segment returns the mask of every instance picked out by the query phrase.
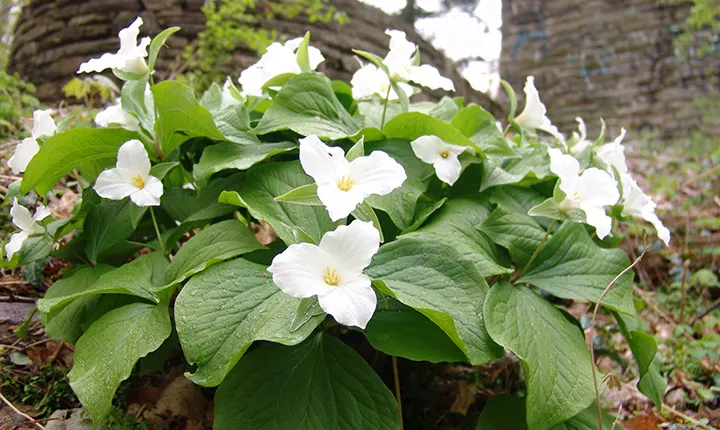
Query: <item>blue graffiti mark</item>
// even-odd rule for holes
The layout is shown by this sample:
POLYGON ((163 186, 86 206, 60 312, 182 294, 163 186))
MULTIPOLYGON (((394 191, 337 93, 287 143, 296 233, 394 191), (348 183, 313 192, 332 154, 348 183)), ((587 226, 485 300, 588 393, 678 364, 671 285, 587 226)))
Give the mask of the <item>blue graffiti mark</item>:
POLYGON ((542 57, 545 57, 547 54, 547 37, 545 29, 545 23, 542 19, 539 24, 539 28, 537 31, 529 32, 527 26, 523 25, 517 39, 513 50, 511 56, 512 59, 516 59, 519 53, 520 48, 528 41, 533 40, 540 40, 543 42, 542 49, 542 57))
POLYGON ((600 54, 581 54, 580 58, 570 57, 569 61, 574 64, 579 62, 580 66, 580 77, 587 79, 592 76, 596 76, 608 74, 610 70, 609 65, 608 58, 615 54, 612 50, 613 49, 607 48, 600 54), (597 65, 589 64, 586 60, 587 56, 594 58, 597 65))

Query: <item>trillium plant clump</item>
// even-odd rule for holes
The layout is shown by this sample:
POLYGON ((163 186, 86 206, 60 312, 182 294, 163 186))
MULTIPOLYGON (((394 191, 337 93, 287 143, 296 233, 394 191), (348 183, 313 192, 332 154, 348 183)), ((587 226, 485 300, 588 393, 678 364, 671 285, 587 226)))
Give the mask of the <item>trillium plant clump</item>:
POLYGON ((32 136, 20 143, 9 165, 24 176, 7 193, 17 231, 4 246, 6 267, 53 257, 72 263, 37 305, 48 335, 75 345, 74 366, 68 376, 75 393, 96 423, 109 414, 116 389, 138 366, 160 362, 181 349, 187 363, 186 377, 199 386, 215 387, 214 426, 219 429, 397 429, 402 427, 401 377, 387 370, 419 361, 465 363, 474 367, 514 354, 522 365, 523 390, 484 399, 477 428, 501 428, 510 417, 528 429, 611 427, 612 420, 595 404, 608 379, 595 368, 579 322, 562 308, 571 301, 587 301, 616 320, 635 356, 639 390, 660 406, 665 387, 654 339, 639 329, 627 254, 616 247, 630 223, 650 230, 648 246, 666 246, 671 238, 655 212, 656 205, 634 181, 625 163, 622 137, 605 144, 604 127, 599 139, 590 142, 581 119, 579 130, 567 139, 551 124, 531 76, 525 83, 525 111, 515 117, 516 96, 508 85, 510 112, 503 130, 484 108, 447 96, 437 102, 410 102, 410 96, 426 87, 453 91, 452 82, 421 61, 418 49, 399 31, 388 31, 390 52, 383 58, 356 50, 364 63, 348 85, 315 71, 324 59, 306 37, 272 45, 258 63, 197 97, 189 86, 170 80, 156 83, 152 73, 159 50, 177 27, 138 42, 141 19, 120 32, 120 50, 80 65, 80 73, 110 69, 124 82, 119 103, 98 115, 98 128, 57 129, 48 112, 36 112, 32 136), (82 197, 69 218, 56 219, 42 203, 59 180, 78 187, 82 197), (374 352, 373 367, 355 348, 374 352))

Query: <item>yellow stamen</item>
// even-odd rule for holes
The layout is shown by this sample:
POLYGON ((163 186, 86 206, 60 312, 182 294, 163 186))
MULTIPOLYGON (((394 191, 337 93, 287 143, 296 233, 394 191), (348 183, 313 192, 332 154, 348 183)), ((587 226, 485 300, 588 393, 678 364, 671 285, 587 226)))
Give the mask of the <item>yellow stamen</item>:
POLYGON ((449 154, 448 151, 442 151, 440 154, 443 159, 447 158, 449 154))
POLYGON ((340 281, 340 277, 336 270, 335 269, 330 267, 326 267, 323 273, 323 278, 326 284, 330 286, 336 286, 338 285, 340 281))
POLYGON ((349 175, 345 175, 341 179, 337 181, 337 187, 342 191, 349 191, 352 187, 354 183, 354 180, 349 175))
POLYGON ((138 174, 138 175, 133 176, 131 180, 133 186, 134 186, 141 189, 144 188, 145 182, 142 176, 138 174))

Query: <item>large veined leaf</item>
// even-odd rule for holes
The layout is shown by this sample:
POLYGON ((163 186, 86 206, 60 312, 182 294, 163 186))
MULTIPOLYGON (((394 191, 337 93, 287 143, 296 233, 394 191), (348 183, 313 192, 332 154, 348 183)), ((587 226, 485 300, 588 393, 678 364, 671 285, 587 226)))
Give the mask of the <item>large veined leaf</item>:
POLYGON ((520 157, 507 159, 493 159, 485 160, 483 175, 481 182, 480 191, 499 185, 512 184, 530 184, 535 183, 551 175, 549 168, 549 156, 546 147, 542 145, 534 148, 518 148, 516 151, 520 157))
POLYGON ((324 318, 324 314, 312 316, 300 326, 293 330, 292 323, 301 300, 284 294, 270 279, 265 266, 240 259, 236 259, 214 265, 189 280, 177 298, 175 305, 175 318, 179 337, 187 362, 197 365, 197 371, 186 376, 198 385, 215 386, 221 383, 227 374, 243 355, 249 346, 256 340, 265 340, 290 345, 301 343, 324 318))
POLYGON ((129 198, 117 201, 104 201, 98 204, 93 204, 83 224, 85 233, 86 243, 85 251, 87 256, 91 263, 95 264, 100 256, 104 253, 111 250, 118 245, 122 243, 133 233, 134 229, 132 225, 131 208, 132 203, 129 198))
POLYGON ((73 369, 68 375, 73 390, 91 417, 96 423, 109 413, 112 407, 112 399, 120 383, 129 376, 138 359, 157 349, 170 334, 172 329, 167 301, 158 305, 143 303, 134 303, 112 310, 93 323, 78 341, 75 348, 73 369))
POLYGON ((637 330, 629 330, 623 319, 618 317, 619 326, 629 345, 638 366, 640 378, 637 385, 639 390, 651 399, 658 408, 661 407, 667 384, 666 379, 661 375, 662 363, 662 359, 657 349, 657 345, 653 336, 644 332, 637 330))
POLYGON ((274 96, 272 105, 268 108, 254 132, 259 135, 281 130, 291 130, 305 136, 315 134, 322 138, 339 139, 355 135, 360 129, 344 108, 334 93, 331 81, 321 74, 307 71, 291 78, 283 85, 281 90, 274 96))
POLYGON ((500 358, 504 351, 487 335, 482 308, 487 290, 487 285, 483 276, 472 263, 463 258, 450 244, 434 241, 429 241, 416 237, 402 237, 396 241, 383 245, 373 259, 366 272, 386 293, 423 314, 441 328, 466 355, 469 362, 479 364, 500 358))
POLYGON ((400 429, 400 418, 394 397, 372 368, 351 348, 332 336, 324 334, 317 334, 298 346, 288 347, 272 344, 263 345, 243 358, 216 391, 214 425, 217 430, 243 429, 266 430, 304 430, 319 429, 352 430, 359 429, 392 430, 400 429))
POLYGON ((232 169, 245 170, 257 163, 274 155, 295 149, 297 145, 291 142, 266 143, 248 144, 242 144, 231 142, 222 142, 205 149, 198 164, 193 167, 193 175, 196 181, 203 183, 207 181, 212 174, 225 170, 232 169))
POLYGON ((489 156, 506 157, 516 157, 517 153, 511 148, 500 130, 497 126, 494 116, 476 104, 470 104, 455 114, 451 121, 451 125, 460 131, 482 149, 484 153, 489 156))
MULTIPOLYGON (((491 399, 485 406, 478 419, 476 430, 494 430, 498 429, 509 430, 527 430, 525 403, 525 399, 510 395, 499 395, 491 399)), ((596 407, 594 404, 566 421, 552 427, 552 430, 598 430, 598 420, 596 407)), ((613 430, 613 425, 614 419, 603 411, 603 430, 613 430)))
POLYGON ((593 378, 594 367, 582 333, 561 311, 526 287, 501 283, 493 286, 487 295, 484 306, 486 328, 493 340, 512 351, 522 362, 525 373, 527 388, 526 408, 528 428, 532 430, 544 430, 573 417, 591 404, 595 397, 593 378))
POLYGON ((283 241, 288 244, 297 242, 297 237, 293 232, 293 228, 299 228, 317 243, 325 232, 333 230, 333 225, 325 208, 278 202, 275 198, 303 185, 311 183, 312 179, 304 173, 298 161, 293 162, 271 163, 255 167, 249 170, 245 185, 238 194, 254 218, 268 222, 283 241))
POLYGON ((28 165, 21 184, 21 190, 24 195, 34 188, 40 195, 44 195, 54 186, 57 181, 74 168, 80 168, 82 172, 89 181, 94 180, 94 176, 105 168, 115 166, 119 147, 128 140, 140 138, 138 133, 116 128, 95 129, 83 128, 77 128, 50 137, 45 141, 40 150, 28 165))
POLYGON ((497 244, 507 249, 514 263, 520 267, 524 267, 541 242, 546 233, 533 218, 520 211, 508 209, 499 204, 487 218, 477 226, 478 230, 490 238, 497 244))
POLYGON ((214 264, 259 249, 263 248, 249 229, 239 220, 232 219, 216 223, 194 236, 180 248, 165 272, 165 284, 176 284, 214 264))
MULTIPOLYGON (((624 251, 620 249, 605 249, 598 246, 592 240, 582 224, 565 222, 545 245, 520 281, 528 282, 559 297, 573 299, 581 299, 596 302, 602 293, 614 278, 631 264, 624 251)), ((621 277, 602 301, 603 306, 633 317, 636 313, 633 301, 632 279, 633 275, 631 271, 621 277)))
POLYGON ((409 112, 418 112, 423 113, 446 122, 450 122, 455 115, 460 111, 462 103, 462 99, 455 100, 449 97, 445 96, 438 102, 419 102, 411 104, 409 107, 409 112))
POLYGON ((385 125, 382 131, 388 139, 401 139, 414 140, 422 136, 429 135, 433 135, 438 137, 448 143, 456 145, 473 147, 480 155, 483 151, 471 140, 467 138, 464 134, 448 123, 420 112, 407 112, 396 116, 385 125))

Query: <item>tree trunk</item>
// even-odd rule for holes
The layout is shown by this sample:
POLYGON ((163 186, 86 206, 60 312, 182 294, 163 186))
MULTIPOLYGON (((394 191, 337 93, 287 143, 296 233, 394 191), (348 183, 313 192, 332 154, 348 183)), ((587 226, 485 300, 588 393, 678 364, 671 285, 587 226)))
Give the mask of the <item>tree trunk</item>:
MULTIPOLYGON (((79 64, 107 52, 115 52, 118 47, 117 33, 137 16, 143 17, 142 34, 155 34, 169 26, 181 26, 181 31, 170 38, 158 61, 158 70, 160 78, 190 42, 205 28, 205 17, 201 10, 204 0, 31 0, 23 10, 18 23, 10 59, 9 68, 37 86, 39 98, 44 101, 55 101, 62 98, 61 87, 74 76, 79 64)), ((467 102, 476 102, 495 114, 502 114, 502 109, 484 94, 474 91, 458 71, 455 64, 417 35, 413 28, 399 17, 390 16, 377 9, 353 0, 331 0, 330 3, 349 17, 346 24, 311 22, 301 15, 290 19, 263 20, 262 27, 276 29, 280 35, 291 37, 302 36, 308 30, 312 35, 312 44, 322 51, 326 60, 321 70, 331 78, 349 81, 359 64, 351 50, 358 49, 384 56, 388 48, 388 38, 384 33, 385 29, 396 28, 406 32, 409 39, 419 45, 423 61, 435 66, 455 83, 456 91, 453 95, 465 97, 467 102)), ((233 77, 239 76, 239 72, 256 61, 253 52, 239 45, 232 53, 232 63, 237 71, 233 77)), ((434 99, 440 98, 444 93, 430 91, 429 96, 434 99)))

